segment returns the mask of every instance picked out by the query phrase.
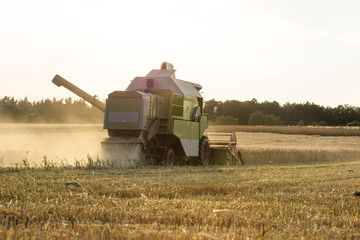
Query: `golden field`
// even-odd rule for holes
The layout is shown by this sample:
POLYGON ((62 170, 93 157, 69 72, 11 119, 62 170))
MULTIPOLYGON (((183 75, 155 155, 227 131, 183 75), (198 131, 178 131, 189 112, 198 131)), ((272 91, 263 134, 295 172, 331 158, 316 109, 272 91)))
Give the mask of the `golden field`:
POLYGON ((351 136, 347 137, 341 136, 336 137, 330 136, 308 135, 294 135, 267 133, 257 133, 237 132, 238 146, 237 144, 238 149, 242 154, 246 165, 247 164, 279 164, 302 163, 324 162, 343 161, 356 159, 360 159, 360 136, 351 136))
POLYGON ((245 164, 249 165, 260 164, 279 164, 302 163, 324 162, 343 161, 356 159, 360 159, 360 128, 303 127, 271 126, 210 126, 208 132, 236 132, 237 140, 237 148, 242 154, 245 164))
MULTIPOLYGON (((360 136, 355 134, 358 128, 294 127, 277 126, 273 127, 265 126, 210 126, 208 132, 236 132, 238 142, 237 147, 241 152, 247 165, 262 164, 305 163, 348 160, 360 157, 360 136), (299 134, 305 131, 309 134, 299 134)), ((0 167, 10 167, 22 162, 25 158, 31 165, 41 166, 45 157, 58 165, 68 165, 87 160, 88 154, 95 160, 101 153, 100 142, 107 137, 107 132, 103 130, 101 124, 0 124, 0 167)))
POLYGON ((259 239, 360 239, 359 197, 353 196, 353 192, 359 188, 360 162, 356 161, 338 163, 252 166, 166 167, 148 167, 136 169, 108 169, 70 168, 1 170, 0 179, 0 239, 259 239))
POLYGON ((224 132, 265 132, 269 133, 290 134, 298 134, 311 135, 332 136, 360 136, 360 127, 335 127, 301 126, 262 126, 240 125, 210 125, 207 131, 224 132))
POLYGON ((87 156, 89 149, 94 150, 106 133, 99 125, 0 125, 0 158, 1 162, 0 175, 0 239, 360 239, 359 198, 352 193, 360 189, 360 141, 360 136, 340 136, 273 133, 261 131, 250 132, 219 128, 215 131, 236 131, 238 142, 237 148, 242 154, 245 164, 240 166, 215 166, 147 167, 120 169, 105 167, 87 156))

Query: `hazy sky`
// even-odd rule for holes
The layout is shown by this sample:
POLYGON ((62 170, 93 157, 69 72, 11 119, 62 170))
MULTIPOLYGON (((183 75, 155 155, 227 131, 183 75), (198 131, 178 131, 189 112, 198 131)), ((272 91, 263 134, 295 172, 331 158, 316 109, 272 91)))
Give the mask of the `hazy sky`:
POLYGON ((53 76, 59 74, 91 94, 105 99, 108 93, 117 90, 124 90, 134 77, 146 75, 151 69, 157 69, 164 60, 174 64, 179 79, 201 83, 207 100, 249 100, 255 97, 259 101, 270 101, 303 103, 307 101, 326 106, 336 106, 342 104, 360 105, 360 0, 196 0, 133 0, 129 1, 95 0, 0 0, 0 98, 7 96, 22 98, 27 96, 31 99, 74 97, 72 93, 51 83, 53 76))

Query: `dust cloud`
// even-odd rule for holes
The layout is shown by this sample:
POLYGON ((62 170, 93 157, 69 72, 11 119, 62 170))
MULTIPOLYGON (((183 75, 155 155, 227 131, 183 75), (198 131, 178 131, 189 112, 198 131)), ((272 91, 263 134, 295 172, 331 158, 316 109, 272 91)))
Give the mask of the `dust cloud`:
POLYGON ((136 167, 144 164, 145 162, 142 152, 142 146, 138 144, 121 144, 111 143, 106 144, 106 140, 102 145, 102 151, 100 156, 105 162, 108 165, 121 168, 136 167))
POLYGON ((128 148, 124 149, 117 149, 115 153, 111 156, 104 154, 100 143, 108 136, 107 131, 103 129, 101 124, 0 124, 0 167, 7 167, 13 166, 18 163, 22 163, 24 159, 29 162, 31 166, 41 166, 44 162, 44 156, 49 161, 55 164, 74 165, 76 161, 86 164, 89 155, 93 159, 108 159, 116 166, 121 167, 134 166, 138 164, 135 160, 129 160, 139 155, 139 149, 129 150, 128 148), (115 159, 114 155, 121 156, 122 159, 115 159), (120 163, 115 161, 122 161, 120 163))

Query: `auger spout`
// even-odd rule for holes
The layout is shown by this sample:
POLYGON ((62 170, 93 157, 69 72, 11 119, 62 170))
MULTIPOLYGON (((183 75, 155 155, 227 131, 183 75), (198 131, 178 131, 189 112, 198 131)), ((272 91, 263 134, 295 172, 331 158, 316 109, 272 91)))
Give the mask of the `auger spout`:
POLYGON ((59 87, 63 86, 64 87, 75 94, 83 99, 89 103, 103 112, 105 112, 105 104, 96 99, 96 97, 92 96, 86 92, 76 86, 60 76, 59 75, 55 75, 52 81, 53 83, 59 87))

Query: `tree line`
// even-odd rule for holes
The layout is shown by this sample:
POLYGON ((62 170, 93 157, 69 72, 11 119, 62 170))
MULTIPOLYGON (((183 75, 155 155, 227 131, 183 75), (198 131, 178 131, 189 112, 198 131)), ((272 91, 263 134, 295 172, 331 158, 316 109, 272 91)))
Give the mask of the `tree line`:
MULTIPOLYGON (((349 105, 340 105, 336 107, 325 107, 308 102, 304 103, 286 103, 282 105, 275 101, 271 102, 267 101, 259 102, 255 99, 247 101, 228 100, 223 102, 214 99, 207 101, 204 108, 204 112, 208 115, 210 122, 222 125, 226 124, 247 125, 297 125, 338 126, 360 126, 360 108, 349 105)), ((48 99, 31 102, 26 98, 18 100, 11 97, 6 96, 0 100, 0 122, 4 123, 8 122, 23 123, 103 123, 103 113, 96 108, 88 104, 83 100, 74 100, 70 98, 62 99, 48 99)))
POLYGON ((204 112, 208 114, 209 120, 216 124, 228 124, 251 125, 300 125, 329 126, 360 126, 360 108, 349 105, 340 105, 336 107, 324 107, 310 102, 302 103, 286 103, 282 105, 275 101, 271 102, 267 101, 259 102, 254 98, 254 99, 247 101, 228 100, 223 102, 214 100, 207 101, 204 110, 204 112))
POLYGON ((0 100, 0 122, 5 123, 11 122, 16 123, 102 123, 103 119, 103 113, 94 107, 90 106, 83 100, 74 100, 70 97, 65 99, 47 99, 39 101, 30 102, 27 97, 20 100, 15 99, 11 97, 6 96, 0 100))

